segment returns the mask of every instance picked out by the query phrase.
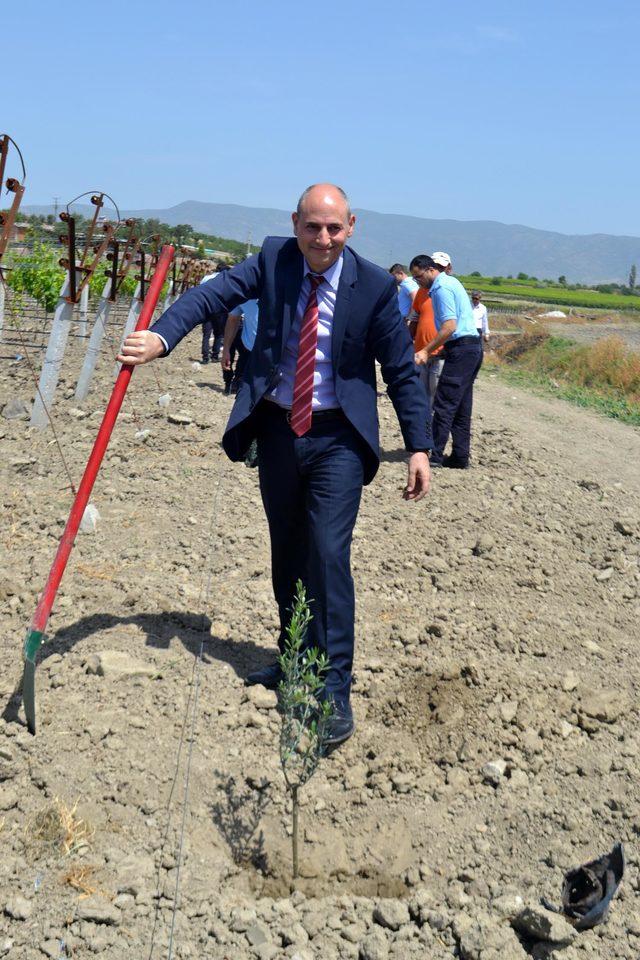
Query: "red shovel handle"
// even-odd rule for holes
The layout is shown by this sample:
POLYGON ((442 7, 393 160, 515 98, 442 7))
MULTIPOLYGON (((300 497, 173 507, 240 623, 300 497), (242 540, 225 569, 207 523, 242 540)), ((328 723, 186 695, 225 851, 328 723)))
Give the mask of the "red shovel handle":
MULTIPOLYGON (((88 461, 44 589, 37 606, 25 644, 25 656, 32 661, 40 642, 82 518, 86 507, 101 463, 133 372, 133 367, 123 365, 119 373, 88 461)), ((163 246, 135 331, 148 329, 174 254, 173 246, 163 246)))

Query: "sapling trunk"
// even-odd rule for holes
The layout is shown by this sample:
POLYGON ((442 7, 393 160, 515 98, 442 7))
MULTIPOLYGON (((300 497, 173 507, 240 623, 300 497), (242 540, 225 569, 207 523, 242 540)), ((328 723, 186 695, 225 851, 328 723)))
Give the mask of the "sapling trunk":
POLYGON ((315 648, 307 648, 305 644, 308 626, 312 617, 303 584, 298 580, 290 624, 287 628, 284 653, 278 658, 284 676, 279 686, 279 704, 282 723, 280 738, 280 759, 286 786, 292 801, 292 869, 294 881, 299 875, 299 791, 313 775, 325 751, 327 726, 332 713, 331 703, 325 695, 325 676, 329 665, 327 657, 315 648))
POLYGON ((292 800, 292 853, 293 879, 296 880, 299 874, 298 846, 298 826, 299 822, 298 815, 299 811, 298 798, 298 785, 293 785, 291 790, 292 800))

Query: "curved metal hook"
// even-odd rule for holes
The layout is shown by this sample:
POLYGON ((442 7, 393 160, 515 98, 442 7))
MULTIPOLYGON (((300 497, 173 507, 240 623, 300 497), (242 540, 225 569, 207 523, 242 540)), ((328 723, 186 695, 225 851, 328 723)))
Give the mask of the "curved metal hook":
POLYGON ((19 156, 23 175, 21 183, 23 184, 26 179, 26 169, 23 157, 19 147, 13 138, 8 134, 2 134, 1 137, 6 137, 10 143, 14 146, 19 156))
POLYGON ((120 222, 121 218, 119 209, 116 203, 110 195, 103 191, 97 190, 90 190, 74 198, 66 204, 66 210, 69 215, 69 208, 80 199, 86 196, 94 196, 99 195, 108 199, 112 204, 117 214, 117 221, 120 222))

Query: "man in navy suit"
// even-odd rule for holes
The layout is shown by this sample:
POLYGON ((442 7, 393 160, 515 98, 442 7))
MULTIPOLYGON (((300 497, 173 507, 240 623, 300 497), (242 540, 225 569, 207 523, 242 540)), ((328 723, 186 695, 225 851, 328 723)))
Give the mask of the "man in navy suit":
MULTIPOLYGON (((428 454, 431 449, 426 396, 416 371, 411 339, 399 313, 395 281, 385 270, 359 257, 346 243, 356 222, 344 192, 332 184, 317 184, 305 190, 292 217, 295 239, 267 237, 259 254, 184 295, 148 331, 130 334, 118 359, 127 364, 144 363, 170 352, 185 335, 214 312, 229 311, 246 300, 259 298, 260 310, 256 340, 222 441, 231 460, 242 460, 252 440, 257 438, 260 487, 271 536, 273 586, 281 621, 279 644, 282 648, 297 578, 305 582, 313 616, 307 641, 326 652, 330 662, 325 687, 334 704, 329 743, 338 744, 351 736, 355 727, 350 702, 354 641, 354 593, 350 567, 350 547, 363 485, 372 481, 379 464, 376 370, 377 360, 397 414, 408 455, 408 479, 403 498, 419 501, 428 491, 430 475, 428 454)), ((246 682, 276 688, 282 675, 276 662, 248 676, 246 682)))

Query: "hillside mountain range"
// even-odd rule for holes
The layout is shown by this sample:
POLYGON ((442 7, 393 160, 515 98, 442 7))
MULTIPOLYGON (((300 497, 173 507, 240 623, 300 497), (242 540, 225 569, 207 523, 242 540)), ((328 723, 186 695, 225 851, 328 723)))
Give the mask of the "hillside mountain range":
MULTIPOLYGON (((555 279, 564 274, 568 281, 581 283, 626 282, 633 263, 640 265, 640 237, 601 234, 571 235, 492 221, 435 220, 395 214, 385 214, 362 209, 356 210, 357 222, 352 244, 360 254, 386 267, 395 261, 407 263, 414 254, 445 250, 452 256, 455 273, 467 274, 478 269, 484 276, 515 275, 521 271, 539 278, 555 279)), ((171 225, 189 223, 196 231, 259 244, 266 235, 291 235, 290 212, 282 210, 197 201, 185 201, 169 208, 126 210, 122 215, 158 219, 171 225)), ((24 206, 27 213, 52 213, 51 206, 24 206)))

